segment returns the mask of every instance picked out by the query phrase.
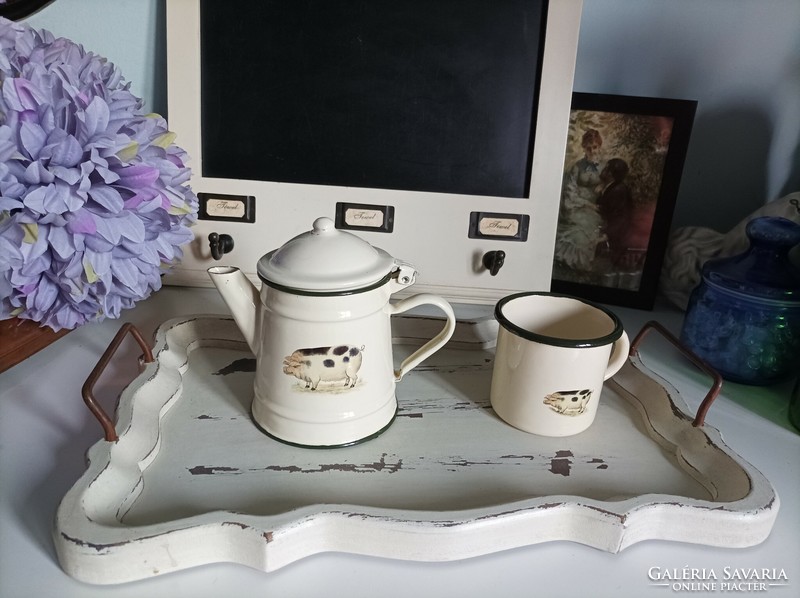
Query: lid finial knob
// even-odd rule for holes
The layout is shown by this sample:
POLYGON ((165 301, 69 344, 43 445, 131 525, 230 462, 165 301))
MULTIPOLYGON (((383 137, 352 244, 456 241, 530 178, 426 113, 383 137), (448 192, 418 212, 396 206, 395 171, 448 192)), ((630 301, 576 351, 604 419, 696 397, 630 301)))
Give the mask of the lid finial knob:
POLYGON ((316 219, 313 223, 313 234, 320 234, 329 232, 333 230, 335 226, 333 221, 329 218, 325 217, 321 217, 316 219))

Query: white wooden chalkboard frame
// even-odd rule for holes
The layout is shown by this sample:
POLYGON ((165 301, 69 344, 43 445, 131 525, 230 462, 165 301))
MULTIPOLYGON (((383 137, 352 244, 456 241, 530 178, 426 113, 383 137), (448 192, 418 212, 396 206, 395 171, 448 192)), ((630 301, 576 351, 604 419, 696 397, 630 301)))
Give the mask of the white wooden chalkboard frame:
POLYGON ((414 292, 431 291, 462 303, 490 303, 515 290, 549 290, 557 221, 582 0, 561 0, 549 2, 531 173, 529 199, 525 199, 253 181, 204 178, 202 172, 200 93, 200 0, 171 0, 167 7, 168 92, 170 129, 177 133, 176 143, 188 151, 194 173, 191 183, 195 191, 210 194, 254 196, 258 204, 256 223, 200 220, 194 228, 196 236, 180 265, 164 278, 167 284, 210 286, 205 270, 214 264, 206 239, 211 232, 233 236, 236 247, 219 262, 238 267, 255 280, 255 265, 259 257, 308 229, 318 216, 335 217, 337 202, 392 206, 396 209, 392 234, 358 231, 361 237, 420 269, 414 292), (470 238, 470 215, 474 212, 514 214, 531 219, 526 242, 470 238), (485 252, 498 250, 506 251, 504 267, 493 277, 481 261, 485 252))

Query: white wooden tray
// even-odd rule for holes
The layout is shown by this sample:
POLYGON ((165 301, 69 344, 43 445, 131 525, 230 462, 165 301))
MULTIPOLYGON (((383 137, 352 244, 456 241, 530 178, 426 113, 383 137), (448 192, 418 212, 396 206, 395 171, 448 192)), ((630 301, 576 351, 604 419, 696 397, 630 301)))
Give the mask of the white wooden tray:
POLYGON ((215 316, 195 316, 167 321, 157 332, 153 361, 124 392, 119 403, 115 428, 89 450, 89 468, 65 496, 57 512, 54 535, 59 561, 68 575, 92 583, 119 583, 213 562, 232 561, 269 572, 315 552, 337 551, 425 561, 455 560, 552 540, 571 540, 614 553, 642 540, 659 539, 732 547, 751 546, 767 538, 780 504, 774 489, 761 473, 730 451, 714 428, 694 426, 674 388, 647 375, 636 353, 604 389, 596 421, 588 431, 570 438, 544 438, 515 430, 495 416, 488 401, 493 353, 485 350, 443 350, 413 372, 398 385, 399 415, 387 432, 368 442, 347 448, 321 450, 290 447, 261 434, 248 416, 254 362, 233 320, 215 316))

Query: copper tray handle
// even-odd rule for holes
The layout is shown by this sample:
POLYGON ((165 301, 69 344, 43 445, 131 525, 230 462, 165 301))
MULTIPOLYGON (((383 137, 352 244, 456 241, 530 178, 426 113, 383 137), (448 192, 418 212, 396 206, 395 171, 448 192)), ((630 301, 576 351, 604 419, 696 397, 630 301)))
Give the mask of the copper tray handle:
POLYGON ((111 442, 116 442, 118 438, 113 421, 94 397, 94 386, 124 339, 126 334, 130 333, 138 343, 143 352, 140 362, 150 363, 154 361, 152 351, 136 327, 130 323, 125 323, 121 327, 86 380, 82 388, 83 400, 91 412, 98 420, 103 429, 105 440, 111 442))
POLYGON ((713 385, 699 406, 692 425, 698 427, 704 424, 705 417, 712 403, 716 398, 720 392, 723 380, 720 374, 683 344, 683 343, 659 323, 655 321, 649 321, 642 328, 631 344, 629 353, 631 356, 638 355, 638 349, 641 342, 650 330, 656 330, 676 347, 696 366, 710 376, 713 380, 713 385))

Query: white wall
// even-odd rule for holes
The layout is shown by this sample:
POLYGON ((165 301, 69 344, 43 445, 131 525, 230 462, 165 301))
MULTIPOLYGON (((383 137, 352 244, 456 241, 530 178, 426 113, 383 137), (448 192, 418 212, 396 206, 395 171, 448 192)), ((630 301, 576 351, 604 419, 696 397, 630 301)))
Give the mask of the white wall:
POLYGON ((765 202, 800 189, 800 0, 584 0, 575 85, 575 91, 692 99, 698 100, 698 109, 673 224, 702 224, 725 231, 765 202))
POLYGON ((127 81, 131 82, 131 92, 145 100, 145 109, 149 112, 165 113, 166 109, 166 69, 164 29, 164 9, 162 0, 56 0, 24 21, 36 29, 49 29, 54 35, 68 38, 84 46, 86 50, 105 57, 118 66, 127 81))
MULTIPOLYGON (((766 202, 800 188, 800 0, 585 0, 575 84, 575 91, 697 99, 698 110, 673 224, 699 224, 726 230, 766 202)), ((144 97, 150 110, 166 111, 163 24, 164 0, 57 0, 27 21, 76 41, 118 64, 137 95, 144 97)))

